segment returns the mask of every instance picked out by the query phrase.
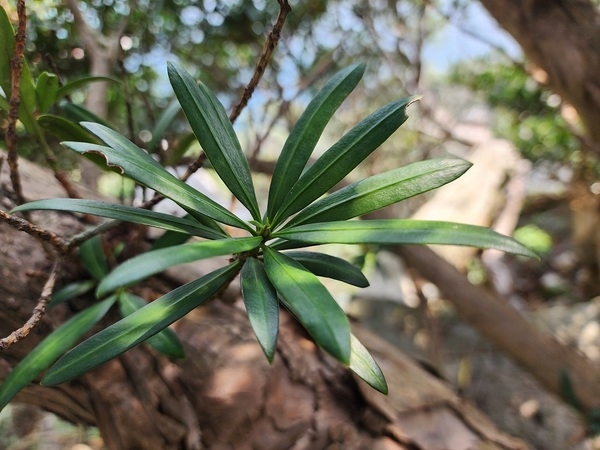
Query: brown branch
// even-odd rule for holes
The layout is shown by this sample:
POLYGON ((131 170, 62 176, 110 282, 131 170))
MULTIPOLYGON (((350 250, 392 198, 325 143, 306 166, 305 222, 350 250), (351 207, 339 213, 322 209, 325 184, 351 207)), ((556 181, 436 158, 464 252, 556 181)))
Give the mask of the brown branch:
POLYGON ((246 87, 238 103, 234 108, 229 117, 233 124, 241 112, 247 104, 260 80, 264 74, 266 68, 272 57, 274 51, 280 39, 283 26, 291 8, 287 0, 278 0, 280 7, 279 13, 275 23, 268 35, 254 73, 252 78, 246 87))
POLYGON ((46 310, 47 305, 51 299, 54 289, 61 267, 57 259, 54 263, 53 268, 42 290, 39 300, 30 317, 24 325, 11 333, 11 334, 4 338, 0 339, 0 350, 4 350, 27 336, 30 332, 41 320, 46 310))
POLYGON ((18 230, 26 233, 43 243, 48 243, 60 254, 65 254, 70 251, 70 247, 67 241, 56 234, 50 231, 40 227, 26 220, 0 210, 0 219, 12 227, 18 230))
POLYGON ((25 203, 18 167, 16 123, 19 117, 20 97, 20 81, 23 65, 23 54, 26 41, 26 15, 25 0, 17 0, 18 26, 15 36, 15 40, 14 51, 10 62, 11 72, 11 83, 10 106, 6 136, 8 155, 7 159, 10 170, 10 177, 12 185, 18 204, 25 203))

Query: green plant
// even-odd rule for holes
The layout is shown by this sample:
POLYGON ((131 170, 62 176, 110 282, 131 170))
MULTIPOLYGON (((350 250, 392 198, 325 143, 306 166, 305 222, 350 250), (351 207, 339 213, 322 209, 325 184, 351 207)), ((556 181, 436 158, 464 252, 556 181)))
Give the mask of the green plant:
POLYGON ((518 242, 485 228, 452 223, 409 220, 350 220, 443 185, 461 176, 471 165, 457 157, 419 162, 355 182, 332 194, 323 196, 384 142, 407 118, 404 110, 416 99, 411 97, 393 101, 365 118, 307 168, 307 163, 326 125, 337 109, 362 78, 366 66, 359 64, 346 68, 330 79, 311 102, 291 131, 274 169, 265 215, 261 214, 248 164, 223 107, 211 91, 177 66, 169 65, 170 81, 192 128, 212 166, 230 191, 248 210, 253 219, 245 221, 198 191, 174 177, 149 155, 112 129, 98 123, 82 123, 84 127, 106 145, 65 141, 65 146, 81 154, 92 152, 103 156, 108 164, 139 183, 173 200, 188 212, 188 216, 179 218, 144 209, 89 200, 51 199, 32 202, 18 207, 14 211, 47 209, 85 213, 162 228, 175 233, 200 237, 202 241, 155 249, 128 260, 101 278, 96 290, 98 298, 124 298, 124 289, 173 265, 221 255, 234 255, 226 266, 183 285, 135 311, 86 340, 62 356, 46 373, 41 384, 53 385, 73 379, 155 335, 219 292, 239 273, 242 293, 251 325, 268 360, 272 361, 275 355, 280 304, 289 310, 304 327, 318 345, 356 373, 377 390, 388 392, 383 374, 370 354, 351 333, 347 317, 317 277, 325 275, 360 287, 369 284, 360 270, 342 259, 316 252, 294 250, 304 247, 330 243, 394 245, 399 244, 452 244, 491 248, 534 257, 532 252, 518 242), (244 230, 246 237, 231 237, 225 226, 244 230))

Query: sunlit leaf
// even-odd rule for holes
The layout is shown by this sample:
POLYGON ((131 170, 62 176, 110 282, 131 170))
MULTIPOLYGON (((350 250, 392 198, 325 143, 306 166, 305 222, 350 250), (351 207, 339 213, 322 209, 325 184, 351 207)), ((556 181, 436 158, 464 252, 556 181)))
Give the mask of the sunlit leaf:
POLYGON ((355 336, 351 334, 351 352, 349 368, 373 388, 382 393, 387 395, 388 391, 388 387, 383 373, 375 360, 369 352, 355 336))
POLYGON ((277 297, 277 292, 269 280, 266 274, 262 263, 254 258, 247 258, 241 271, 241 289, 248 317, 258 341, 262 348, 269 362, 272 362, 275 352, 278 333, 279 317, 279 303, 277 297))
POLYGON ((244 252, 256 248, 261 242, 261 237, 246 237, 196 242, 145 252, 126 261, 114 269, 110 274, 103 278, 97 289, 97 295, 100 297, 119 288, 129 286, 173 266, 212 257, 244 252))
POLYGON ((360 269, 343 259, 322 253, 303 251, 284 252, 284 254, 292 258, 314 274, 320 276, 338 280, 358 287, 368 287, 369 283, 360 269))
POLYGON ((444 185, 460 177, 472 164, 468 162, 457 158, 445 158, 419 162, 370 177, 347 186, 313 203, 300 212, 287 223, 286 227, 296 226, 305 223, 339 221, 360 216, 393 204, 444 185))
POLYGON ((50 334, 18 364, 14 368, 0 386, 0 411, 14 398, 17 393, 31 382, 44 370, 66 351, 81 337, 90 330, 92 326, 101 320, 116 300, 116 296, 112 296, 78 313, 50 334))
POLYGON ((37 210, 50 210, 74 212, 93 215, 131 222, 168 230, 187 233, 209 239, 221 239, 223 236, 191 219, 181 218, 167 214, 124 205, 92 200, 57 198, 52 199, 39 200, 20 205, 12 210, 12 212, 37 210))
POLYGON ((403 219, 386 219, 382 220, 373 220, 319 223, 302 225, 274 233, 273 237, 278 237, 315 244, 337 243, 344 244, 433 244, 466 246, 482 248, 492 248, 510 253, 537 258, 532 251, 512 238, 502 235, 484 227, 446 222, 403 219))
POLYGON ((386 140, 407 119, 406 110, 407 106, 416 101, 418 97, 408 97, 388 104, 361 121, 320 157, 300 178, 288 193, 283 204, 273 219, 274 227, 292 214, 301 210, 326 192, 340 181, 386 140))
POLYGON ((79 249, 79 254, 83 265, 90 274, 97 280, 102 279, 109 271, 108 265, 104 251, 102 240, 101 236, 94 236, 82 244, 79 249))
POLYGON ((248 209, 255 220, 260 220, 261 216, 256 198, 249 167, 231 123, 228 118, 225 109, 216 97, 204 84, 196 82, 186 71, 174 64, 168 63, 168 75, 175 93, 196 136, 214 169, 234 196, 248 209))
POLYGON ((350 357, 350 331, 348 319, 333 297, 314 275, 293 259, 268 247, 264 247, 264 265, 266 274, 278 293, 283 304, 292 312, 313 338, 317 344, 343 363, 348 364, 350 357))
MULTIPOLYGON (((166 328, 144 342, 151 346, 161 353, 173 359, 180 359, 185 357, 185 353, 181 342, 178 338, 174 331, 169 328, 166 328)), ((137 296, 127 292, 121 292, 118 296, 118 302, 121 315, 125 317, 130 315, 148 304, 145 300, 137 296)))
POLYGON ((121 168, 125 175, 162 194, 179 204, 220 222, 250 231, 250 227, 243 221, 223 207, 195 189, 179 180, 168 172, 147 153, 118 133, 102 125, 86 122, 81 124, 110 146, 108 147, 82 143, 66 142, 62 144, 80 153, 90 152, 103 155, 109 164, 121 168))
POLYGON ((206 275, 182 286, 168 293, 144 307, 94 335, 68 352, 51 367, 42 381, 42 385, 54 385, 74 379, 86 372, 117 356, 154 335, 185 315, 195 308, 208 300, 228 283, 239 267, 240 263, 236 262, 206 275))
POLYGON ((331 78, 312 100, 306 109, 295 124, 290 133, 278 158, 273 174, 269 194, 268 209, 267 213, 268 217, 273 217, 286 198, 293 186, 299 178, 326 125, 341 104, 353 90, 361 79, 365 69, 365 64, 356 64, 342 70, 331 78))

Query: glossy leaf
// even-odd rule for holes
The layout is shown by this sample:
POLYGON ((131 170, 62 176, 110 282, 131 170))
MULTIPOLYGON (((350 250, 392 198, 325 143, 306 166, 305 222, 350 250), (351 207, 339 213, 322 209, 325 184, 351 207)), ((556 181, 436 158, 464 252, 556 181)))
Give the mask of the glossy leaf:
POLYGON ((46 131, 57 137, 59 140, 72 140, 82 142, 100 143, 100 141, 94 136, 84 129, 78 124, 71 121, 63 117, 49 114, 42 114, 37 119, 38 124, 46 131))
POLYGON ((254 249, 260 244, 262 237, 235 238, 197 242, 145 252, 126 261, 101 280, 96 292, 99 297, 120 288, 132 285, 148 277, 173 266, 211 257, 240 253, 254 249))
POLYGON ((326 192, 340 181, 386 140, 407 119, 406 110, 407 106, 416 101, 418 97, 408 97, 389 104, 378 110, 366 118, 353 128, 319 158, 300 178, 292 188, 286 197, 285 201, 273 220, 273 226, 277 225, 292 214, 301 210, 326 192))
POLYGON ((466 246, 482 248, 492 248, 514 254, 537 258, 532 251, 512 238, 502 235, 484 227, 446 222, 403 219, 386 219, 382 220, 373 220, 319 223, 302 225, 282 230, 272 236, 315 244, 337 243, 346 244, 433 244, 466 246))
POLYGON ((36 85, 36 93, 38 110, 41 114, 45 114, 56 101, 56 95, 59 89, 59 81, 56 75, 46 72, 42 72, 38 78, 36 85))
POLYGON ((204 84, 196 82, 185 70, 169 62, 168 67, 168 75, 176 95, 193 130, 212 166, 234 196, 248 209, 255 220, 260 220, 261 216, 256 198, 249 167, 235 132, 223 106, 216 97, 204 84))
POLYGON ((313 203, 300 212, 285 225, 289 227, 307 223, 339 221, 357 217, 393 204, 444 185, 458 178, 468 170, 472 164, 456 157, 418 162, 410 165, 373 176, 347 186, 313 203))
POLYGON ((360 269, 343 259, 322 253, 303 251, 293 251, 284 253, 298 262, 307 269, 317 276, 325 277, 341 281, 362 288, 369 286, 369 283, 360 269))
POLYGON ((384 375, 376 361, 369 352, 355 336, 351 334, 351 352, 349 368, 357 375, 372 387, 383 394, 387 395, 388 391, 388 387, 384 375))
POLYGON ((107 274, 109 270, 104 250, 101 236, 94 236, 82 244, 79 249, 79 253, 82 263, 85 268, 96 280, 100 280, 107 274))
POLYGON ((293 127, 278 158, 273 174, 269 194, 268 209, 267 213, 268 217, 273 217, 283 203, 293 186, 299 178, 307 163, 325 127, 335 112, 356 86, 362 77, 365 69, 365 64, 357 64, 346 68, 334 75, 315 96, 293 127))
POLYGON ((279 303, 277 297, 277 292, 269 280, 266 274, 262 263, 254 258, 247 258, 241 271, 241 290, 248 317, 258 341, 269 362, 272 362, 274 357, 278 333, 279 319, 279 303))
POLYGON ((87 293, 93 290, 97 283, 96 280, 87 280, 79 281, 70 283, 62 287, 53 293, 52 298, 48 305, 49 308, 53 307, 61 303, 71 300, 87 293))
POLYGON ((350 331, 348 319, 343 311, 327 290, 313 274, 293 259, 268 247, 264 247, 264 265, 266 274, 278 293, 283 304, 292 312, 313 338, 317 344, 343 363, 348 364, 350 357, 350 331))
POLYGON ((107 147, 81 143, 63 142, 65 146, 81 153, 89 152, 102 154, 110 165, 120 167, 125 175, 162 194, 179 204, 220 222, 250 231, 250 227, 243 221, 223 207, 195 189, 179 180, 168 172, 147 153, 118 133, 102 125, 86 122, 81 124, 110 146, 107 147))
POLYGON ((205 275, 168 293, 144 307, 94 335, 61 357, 50 369, 42 381, 42 385, 54 385, 71 380, 117 356, 159 332, 197 307, 208 300, 229 282, 239 266, 237 262, 205 275))
POLYGON ((65 211, 92 215, 136 223, 163 229, 186 233, 210 239, 220 239, 225 237, 191 219, 181 218, 167 214, 124 205, 93 200, 58 198, 30 202, 14 208, 11 212, 38 210, 48 210, 65 211))
MULTIPOLYGON (((173 359, 180 359, 185 357, 185 353, 181 342, 178 338, 174 331, 169 328, 166 328, 144 342, 151 346, 161 353, 173 359)), ((127 292, 121 292, 118 297, 119 308, 122 316, 125 317, 130 315, 149 304, 142 298, 127 292)))
POLYGON ((31 382, 44 370, 65 352, 81 337, 103 318, 117 298, 113 296, 78 313, 50 334, 18 364, 14 368, 0 386, 0 411, 14 398, 14 396, 31 382))

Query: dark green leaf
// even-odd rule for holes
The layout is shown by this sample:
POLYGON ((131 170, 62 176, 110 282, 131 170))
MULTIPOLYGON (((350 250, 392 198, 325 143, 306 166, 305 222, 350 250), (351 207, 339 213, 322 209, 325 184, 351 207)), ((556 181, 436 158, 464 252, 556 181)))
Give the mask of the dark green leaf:
POLYGON ((69 102, 61 103, 61 108, 64 112, 66 117, 76 123, 87 122, 94 122, 105 126, 111 128, 113 128, 111 124, 100 117, 94 113, 83 107, 69 102))
POLYGON ((110 165, 120 167, 125 175, 162 194, 183 206, 223 223, 251 231, 250 227, 243 221, 223 207, 195 189, 179 180, 168 172, 147 153, 118 133, 102 125, 86 122, 81 124, 110 146, 107 147, 81 143, 67 142, 62 144, 80 153, 90 152, 102 154, 110 165))
POLYGON ((62 117, 48 114, 43 114, 37 118, 38 124, 48 132, 52 134, 61 140, 72 140, 82 142, 99 143, 100 141, 94 136, 80 126, 80 125, 62 117))
POLYGON ((300 178, 289 192, 283 204, 273 219, 273 226, 277 225, 292 214, 301 210, 326 192, 348 174, 387 139, 407 119, 406 110, 407 106, 416 101, 418 97, 409 97, 391 103, 378 110, 363 120, 353 128, 319 158, 300 178))
POLYGON ((52 298, 48 306, 50 308, 55 306, 61 303, 78 297, 84 294, 93 290, 97 283, 95 280, 84 280, 71 283, 64 286, 52 294, 52 298))
POLYGON ((36 210, 49 210, 66 211, 93 215, 142 224, 153 227, 191 234, 209 239, 220 239, 224 236, 190 219, 176 217, 171 215, 120 204, 116 204, 93 200, 55 198, 30 202, 16 207, 12 212, 36 210))
MULTIPOLYGON (((145 343, 151 346, 161 353, 173 359, 180 359, 185 357, 185 353, 181 342, 178 338, 174 331, 169 328, 165 328, 160 332, 145 341, 145 343)), ((125 317, 146 306, 147 302, 142 298, 127 292, 121 292, 119 295, 119 308, 122 316, 125 317)))
POLYGON ((408 219, 386 219, 382 220, 372 220, 322 223, 301 225, 274 233, 273 237, 278 237, 315 244, 337 243, 346 244, 435 244, 468 246, 482 248, 494 248, 505 252, 537 258, 532 251, 512 238, 502 235, 484 227, 460 224, 449 222, 412 220, 408 219))
POLYGON ((185 315, 195 308, 208 300, 222 288, 233 277, 239 266, 237 262, 205 275, 170 292, 130 315, 94 335, 61 357, 50 369, 42 381, 42 385, 54 385, 71 380, 117 356, 154 335, 185 315))
POLYGON ((238 139, 223 107, 214 94, 202 83, 198 84, 185 70, 169 62, 168 67, 168 74, 175 93, 196 136, 213 167, 219 176, 235 197, 248 209, 255 220, 261 219, 248 163, 241 149, 238 139))
POLYGON ((97 296, 101 296, 120 288, 132 285, 150 276, 160 272, 172 266, 212 257, 236 253, 240 253, 254 249, 261 243, 262 237, 234 238, 197 242, 146 252, 128 260, 114 269, 109 275, 102 279, 97 289, 97 296))
POLYGON ((284 253, 298 262, 315 275, 334 279, 359 287, 366 287, 370 284, 358 267, 348 262, 343 259, 322 253, 303 251, 294 251, 284 253))
POLYGON ((324 198, 313 203, 299 213, 287 223, 286 227, 309 223, 335 221, 340 221, 366 214, 444 185, 458 178, 472 165, 468 162, 457 158, 446 158, 419 162, 374 176, 368 178, 345 187, 324 198))
POLYGON ((116 295, 85 309, 70 319, 50 334, 15 367, 0 386, 0 411, 14 398, 17 393, 32 381, 45 369, 69 348, 95 324, 101 320, 116 300, 116 295))
POLYGON ((59 81, 56 75, 46 72, 42 72, 38 78, 36 85, 36 94, 38 110, 41 114, 45 114, 56 101, 56 95, 59 89, 59 81))
POLYGON ((348 365, 350 358, 350 331, 348 319, 340 307, 327 290, 314 275, 293 259, 268 247, 264 247, 264 265, 267 276, 279 294, 282 302, 297 318, 313 338, 317 344, 343 363, 348 365))
POLYGON ((272 362, 274 357, 278 333, 279 319, 279 303, 277 297, 277 292, 269 280, 266 274, 262 263, 254 258, 247 258, 241 271, 241 289, 248 317, 258 341, 262 348, 269 362, 272 362))
POLYGON ((152 250, 156 250, 173 246, 180 245, 188 241, 192 237, 189 234, 172 231, 165 231, 162 235, 155 240, 152 246, 152 250))
POLYGON ((331 78, 313 99, 296 123, 285 143, 277 162, 273 174, 269 194, 268 209, 267 213, 268 217, 273 217, 283 203, 293 186, 299 178, 326 125, 340 105, 353 90, 361 79, 365 69, 365 64, 356 64, 342 70, 331 78))
POLYGON ((383 394, 387 395, 388 391, 388 387, 383 373, 373 357, 369 352, 355 336, 351 334, 351 352, 349 368, 372 387, 383 394))
POLYGON ((79 249, 79 254, 83 265, 90 274, 97 280, 101 280, 106 274, 107 276, 109 270, 108 265, 104 251, 102 240, 100 236, 95 236, 82 244, 79 249))

